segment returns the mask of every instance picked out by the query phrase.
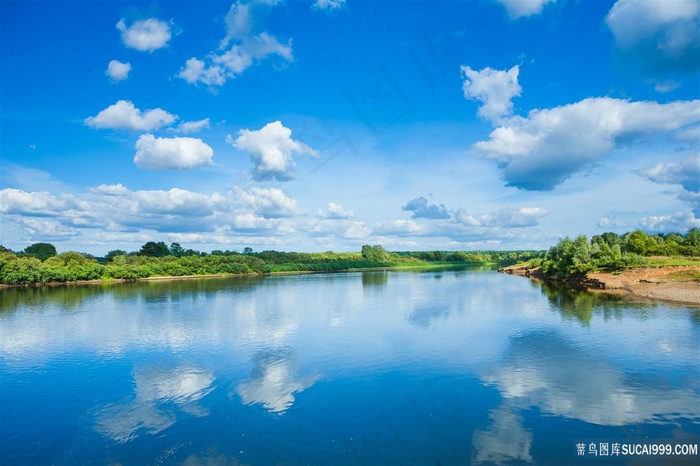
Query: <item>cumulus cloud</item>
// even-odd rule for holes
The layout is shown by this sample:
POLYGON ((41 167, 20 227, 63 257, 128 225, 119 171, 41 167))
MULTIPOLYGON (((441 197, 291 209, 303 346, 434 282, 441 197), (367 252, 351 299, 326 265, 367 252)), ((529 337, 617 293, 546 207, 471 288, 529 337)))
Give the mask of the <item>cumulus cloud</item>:
POLYGON ((510 17, 514 19, 540 14, 544 6, 549 3, 555 3, 557 0, 496 0, 505 7, 510 17))
POLYGON ((111 60, 105 73, 108 76, 114 81, 122 81, 127 79, 128 75, 132 68, 130 62, 124 63, 117 60, 111 60))
MULTIPOLYGON (((695 213, 688 211, 675 213, 671 215, 653 216, 644 217, 640 219, 639 224, 642 228, 648 231, 659 232, 685 232, 691 228, 700 228, 700 218, 697 218, 695 213)), ((700 198, 696 197, 696 211, 700 202, 700 198)))
POLYGON ((255 166, 252 173, 253 178, 258 181, 275 179, 282 181, 294 179, 295 165, 292 155, 296 153, 317 156, 317 152, 305 144, 291 138, 291 130, 283 126, 279 120, 266 125, 259 130, 252 130, 244 129, 239 131, 236 140, 230 134, 225 141, 239 150, 247 152, 255 166))
POLYGON ((164 127, 173 123, 179 117, 159 108, 147 110, 143 112, 134 106, 131 101, 119 100, 114 104, 101 111, 96 116, 85 118, 84 123, 88 126, 99 129, 108 129, 142 131, 150 131, 164 127))
POLYGON ((680 101, 663 104, 647 101, 636 102, 605 97, 601 98, 589 98, 579 102, 549 109, 537 109, 530 112, 527 117, 515 116, 508 118, 490 134, 490 140, 476 142, 472 147, 475 153, 495 161, 502 172, 507 185, 528 190, 551 190, 577 171, 600 160, 616 146, 616 141, 623 139, 630 143, 653 134, 669 133, 695 123, 700 119, 697 109, 700 101, 680 101))
POLYGON ((605 20, 615 39, 615 44, 622 59, 639 65, 644 72, 655 75, 671 72, 697 72, 700 68, 700 4, 695 0, 618 0, 610 10, 605 20))
POLYGON ((508 207, 494 212, 480 215, 467 213, 463 210, 457 210, 454 214, 454 218, 459 222, 468 226, 508 228, 519 228, 538 225, 540 219, 550 214, 546 209, 535 207, 528 207, 516 208, 508 207))
POLYGON ((203 60, 193 57, 187 60, 184 67, 179 72, 178 76, 190 84, 201 83, 210 87, 221 86, 229 79, 233 79, 257 62, 276 57, 280 58, 282 64, 294 61, 291 38, 284 44, 266 31, 256 32, 256 25, 271 7, 280 2, 276 0, 252 0, 247 2, 239 1, 234 2, 225 17, 226 35, 220 44, 219 49, 208 54, 203 60))
POLYGON ((121 19, 117 24, 116 27, 121 33, 122 40, 125 46, 141 51, 145 51, 152 52, 158 49, 165 47, 171 38, 171 32, 168 24, 155 18, 135 21, 132 25, 127 27, 125 20, 121 19))
POLYGON ((678 163, 661 163, 649 168, 640 170, 636 173, 656 183, 681 185, 686 191, 700 191, 700 155, 694 157, 690 157, 678 163))
POLYGON ((318 216, 322 218, 329 219, 349 219, 354 217, 354 212, 351 210, 347 210, 341 205, 333 202, 329 202, 325 211, 321 210, 318 211, 318 216))
POLYGON ((521 88, 518 82, 519 66, 515 65, 508 71, 495 70, 488 67, 479 71, 474 70, 467 66, 462 66, 460 69, 464 80, 463 85, 464 98, 480 101, 482 105, 478 112, 479 116, 496 124, 504 117, 513 114, 513 104, 511 99, 521 95, 521 88))
POLYGON ((192 57, 186 61, 185 65, 180 71, 178 76, 190 84, 196 84, 198 81, 208 86, 220 86, 225 83, 226 77, 224 69, 219 66, 208 65, 202 60, 192 57))
POLYGON ((297 201, 289 197, 282 191, 276 188, 262 188, 254 187, 247 191, 237 188, 235 189, 235 193, 239 200, 250 207, 256 213, 266 218, 287 217, 295 214, 297 201))
POLYGON ((213 208, 217 200, 220 195, 216 194, 211 196, 177 188, 173 188, 167 191, 160 190, 142 191, 135 192, 135 197, 139 203, 141 211, 149 213, 170 214, 192 216, 205 216, 213 213, 213 208))
POLYGON ((136 143, 136 154, 133 161, 139 168, 153 170, 184 169, 191 169, 212 164, 213 149, 200 139, 186 137, 164 138, 157 138, 150 134, 141 135, 136 143))
POLYGON ((210 127, 210 118, 206 118, 201 120, 195 121, 185 121, 180 123, 177 127, 172 129, 173 131, 187 134, 192 133, 196 133, 206 128, 210 127))
POLYGON ((428 229, 424 226, 417 223, 411 220, 397 220, 393 221, 388 221, 375 224, 372 228, 372 233, 376 235, 386 235, 409 236, 421 235, 427 232, 428 229))
POLYGON ((637 174, 655 183, 675 185, 680 185, 682 189, 677 196, 680 200, 690 205, 696 217, 700 217, 700 156, 692 156, 680 162, 676 163, 661 163, 649 168, 638 170, 637 174))
POLYGON ((48 192, 27 192, 23 190, 11 188, 0 190, 0 212, 7 214, 16 214, 34 216, 57 216, 68 210, 83 210, 84 206, 70 195, 63 195, 59 198, 48 192))
POLYGON ((402 210, 412 212, 411 218, 444 219, 450 218, 450 214, 444 204, 437 205, 435 204, 429 204, 427 199, 424 197, 419 197, 407 202, 402 208, 402 210))
POLYGON ((311 8, 317 10, 335 10, 345 6, 347 0, 316 0, 311 8))

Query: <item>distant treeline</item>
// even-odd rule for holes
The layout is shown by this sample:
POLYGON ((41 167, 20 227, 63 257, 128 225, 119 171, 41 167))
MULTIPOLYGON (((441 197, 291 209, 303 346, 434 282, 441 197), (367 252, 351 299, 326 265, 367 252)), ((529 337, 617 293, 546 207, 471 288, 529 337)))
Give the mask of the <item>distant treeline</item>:
POLYGON ((565 278, 584 275, 595 270, 618 270, 629 267, 649 265, 648 256, 681 256, 700 257, 700 230, 692 227, 685 235, 676 233, 650 235, 642 231, 638 230, 620 235, 609 232, 594 236, 589 240, 585 235, 581 235, 572 240, 568 237, 561 240, 548 250, 543 260, 530 261, 530 265, 541 265, 543 274, 548 277, 557 278, 565 278))
POLYGON ((476 252, 444 251, 390 252, 379 245, 365 245, 360 252, 338 253, 334 252, 308 253, 271 251, 254 252, 249 246, 241 252, 216 250, 209 253, 186 249, 176 242, 168 246, 163 242, 148 242, 138 251, 112 250, 102 257, 71 251, 58 254, 55 247, 49 243, 35 243, 19 253, 0 246, 0 284, 25 284, 104 279, 118 279, 135 280, 145 277, 232 274, 263 274, 275 272, 332 272, 366 268, 428 265, 441 263, 471 265, 506 265, 543 256, 544 251, 482 251, 476 252))

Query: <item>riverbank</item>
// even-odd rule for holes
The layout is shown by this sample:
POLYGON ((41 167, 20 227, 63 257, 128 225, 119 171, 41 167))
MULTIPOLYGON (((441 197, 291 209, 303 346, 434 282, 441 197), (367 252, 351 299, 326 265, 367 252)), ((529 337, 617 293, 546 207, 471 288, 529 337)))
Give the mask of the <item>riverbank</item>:
MULTIPOLYGON (((642 267, 630 269, 615 273, 597 272, 587 274, 586 279, 578 282, 582 286, 592 292, 613 294, 636 300, 657 301, 700 307, 700 266, 663 266, 661 267, 642 267)), ((500 268, 498 272, 527 277, 536 280, 543 278, 539 268, 517 265, 500 268)))
POLYGON ((183 275, 177 276, 153 276, 134 279, 103 279, 57 282, 14 284, 0 283, 0 289, 28 287, 53 287, 69 285, 97 285, 130 283, 155 281, 153 282, 199 279, 240 277, 254 277, 334 273, 364 272, 379 271, 395 271, 421 269, 446 269, 476 267, 488 267, 496 264, 490 263, 477 263, 436 262, 423 264, 417 263, 410 263, 392 266, 363 267, 322 271, 307 270, 279 271, 264 273, 253 272, 249 273, 183 275))

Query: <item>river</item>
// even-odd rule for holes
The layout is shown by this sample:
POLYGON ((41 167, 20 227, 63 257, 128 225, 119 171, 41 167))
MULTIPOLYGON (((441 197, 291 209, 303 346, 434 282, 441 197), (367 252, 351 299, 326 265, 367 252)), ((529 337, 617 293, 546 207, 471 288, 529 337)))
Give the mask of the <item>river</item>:
MULTIPOLYGON (((489 270, 391 271, 186 280, 0 290, 0 464, 245 465, 283 465, 624 464, 631 458, 613 454, 616 446, 638 443, 700 444, 700 313, 680 306, 645 304, 548 286, 489 270)), ((687 465, 691 457, 665 457, 687 465)))

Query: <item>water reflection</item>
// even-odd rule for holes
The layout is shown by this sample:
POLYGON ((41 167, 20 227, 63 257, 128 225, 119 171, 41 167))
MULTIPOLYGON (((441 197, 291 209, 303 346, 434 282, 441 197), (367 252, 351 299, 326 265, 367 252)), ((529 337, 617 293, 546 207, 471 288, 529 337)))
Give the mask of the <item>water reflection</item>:
POLYGON ((589 325, 593 316, 600 313, 606 320, 613 318, 620 319, 631 309, 635 309, 635 318, 640 319, 647 318, 655 306, 649 303, 634 302, 626 301, 620 296, 611 294, 595 293, 562 284, 556 284, 543 281, 539 282, 532 282, 540 286, 542 292, 547 298, 551 305, 559 311, 564 318, 577 320, 583 324, 589 325))
POLYGON ((388 279, 389 273, 386 271, 368 271, 366 272, 361 272, 362 283, 363 287, 382 286, 388 284, 388 279))
POLYGON ((662 424, 671 423, 681 419, 696 421, 700 418, 700 409, 696 391, 700 386, 698 380, 685 388, 675 388, 666 377, 654 373, 629 375, 606 358, 576 346, 552 331, 548 332, 529 332, 513 338, 500 366, 482 377, 486 383, 495 386, 512 405, 523 409, 535 406, 545 413, 573 418, 594 424, 608 426, 620 426, 645 422, 662 424))
POLYGON ((236 386, 235 391, 245 405, 261 404, 270 412, 282 414, 291 407, 295 400, 294 394, 304 391, 315 383, 320 377, 319 375, 307 376, 297 379, 297 361, 293 352, 289 350, 278 350, 280 351, 262 352, 255 355, 255 366, 251 373, 250 379, 236 386))
POLYGON ((221 454, 211 453, 200 457, 193 454, 189 455, 184 462, 181 463, 181 466, 249 466, 249 465, 242 463, 234 456, 228 456, 221 454))
POLYGON ((157 434, 176 423, 177 413, 172 410, 174 406, 184 413, 198 417, 208 416, 209 410, 197 403, 213 390, 214 376, 209 370, 191 367, 179 367, 171 370, 154 368, 136 371, 134 376, 135 392, 132 400, 123 404, 106 406, 98 410, 96 417, 96 431, 118 442, 123 443, 134 439, 142 433, 157 434))
POLYGON ((473 436, 473 449, 472 463, 477 464, 485 462, 499 464, 516 460, 529 463, 533 460, 530 452, 533 441, 533 434, 524 428, 522 415, 506 401, 489 413, 491 424, 487 430, 476 430, 473 436))
POLYGON ((410 323, 419 327, 426 328, 430 326, 434 321, 441 320, 446 320, 450 313, 450 308, 439 304, 432 304, 430 305, 416 306, 408 317, 410 323))

